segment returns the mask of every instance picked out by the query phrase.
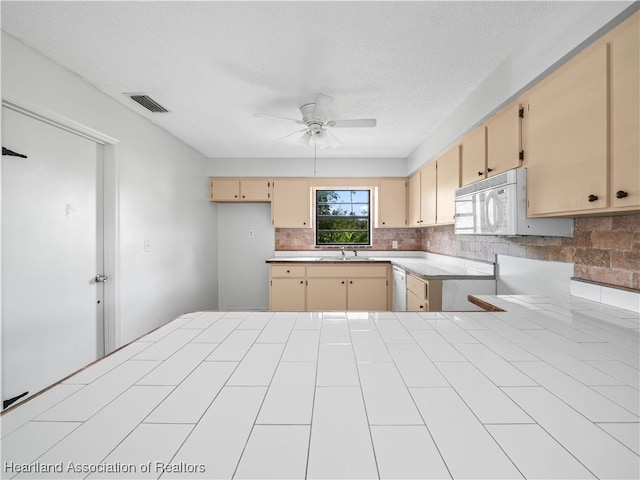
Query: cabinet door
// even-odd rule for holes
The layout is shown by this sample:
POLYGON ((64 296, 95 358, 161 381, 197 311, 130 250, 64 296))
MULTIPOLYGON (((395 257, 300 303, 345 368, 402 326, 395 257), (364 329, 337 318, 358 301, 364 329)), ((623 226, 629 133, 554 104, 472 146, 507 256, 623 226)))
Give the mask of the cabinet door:
POLYGON ((389 310, 387 303, 388 294, 387 296, 388 284, 387 279, 383 278, 358 278, 347 280, 347 310, 366 311, 384 311, 389 310))
POLYGON ((401 179, 382 179, 380 183, 378 206, 378 227, 383 228, 403 228, 407 226, 407 180, 403 178, 401 179))
POLYGON ((526 155, 528 212, 529 216, 556 214, 567 214, 607 207, 607 159, 608 155, 607 132, 607 46, 602 44, 581 53, 550 76, 530 92, 527 116, 528 142, 526 155))
POLYGON ((428 303, 423 299, 419 297, 412 292, 407 290, 407 311, 412 312, 421 312, 428 311, 428 303))
POLYGON ((437 160, 437 188, 436 211, 436 224, 453 224, 455 211, 455 189, 460 186, 460 147, 457 145, 441 155, 437 160))
POLYGON ((462 185, 467 185, 486 177, 486 128, 483 126, 472 132, 464 138, 461 145, 462 185))
POLYGON ((521 136, 521 128, 520 109, 522 108, 519 102, 508 107, 491 118, 487 123, 487 176, 492 176, 520 166, 521 136))
POLYGON ((255 180, 242 180, 240 183, 240 196, 242 201, 250 201, 263 202, 270 201, 270 182, 266 179, 259 179, 255 180))
POLYGON ((421 216, 421 173, 419 170, 409 178, 408 187, 409 192, 408 193, 408 226, 415 227, 419 227, 422 221, 421 216))
POLYGON ((420 209, 421 213, 421 226, 432 225, 436 223, 437 174, 437 165, 435 161, 431 161, 424 166, 421 170, 420 209))
POLYGON ((277 278, 270 281, 270 311, 305 311, 305 280, 302 278, 277 278))
POLYGON ((306 306, 308 311, 321 311, 325 310, 332 311, 344 311, 347 307, 347 288, 346 279, 330 278, 311 278, 307 280, 307 302, 306 306))
POLYGON ((307 180, 275 180, 273 184, 272 213, 272 224, 277 228, 311 228, 310 213, 310 192, 307 180))
POLYGON ((237 180, 214 178, 210 178, 210 201, 239 201, 240 191, 240 182, 237 180))
POLYGON ((611 118, 611 181, 612 207, 620 208, 640 206, 640 60, 640 12, 618 26, 610 44, 611 118))

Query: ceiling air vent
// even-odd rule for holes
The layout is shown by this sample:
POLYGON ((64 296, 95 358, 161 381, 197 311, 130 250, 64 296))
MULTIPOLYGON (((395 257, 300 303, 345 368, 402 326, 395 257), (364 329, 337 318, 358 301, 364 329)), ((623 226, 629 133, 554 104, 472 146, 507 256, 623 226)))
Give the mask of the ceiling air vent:
POLYGON ((169 111, 159 104, 149 96, 144 94, 127 94, 130 98, 150 111, 154 113, 165 113, 169 111))

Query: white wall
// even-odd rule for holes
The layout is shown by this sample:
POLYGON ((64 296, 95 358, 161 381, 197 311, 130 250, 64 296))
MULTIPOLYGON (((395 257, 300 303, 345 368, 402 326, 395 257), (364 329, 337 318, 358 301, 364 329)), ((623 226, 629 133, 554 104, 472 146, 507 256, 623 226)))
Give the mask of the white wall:
POLYGON ((2 37, 2 93, 75 121, 118 140, 117 145, 113 148, 110 169, 115 170, 115 184, 110 186, 117 193, 118 222, 117 226, 119 254, 114 281, 118 284, 120 328, 117 337, 117 344, 125 343, 172 319, 183 312, 217 307, 217 283, 216 252, 217 207, 208 201, 207 160, 203 156, 142 117, 109 98, 77 76, 50 61, 3 32, 2 37), (150 251, 144 252, 144 239, 149 241, 150 251))
POLYGON ((314 163, 313 150, 309 149, 309 158, 281 159, 268 158, 260 159, 229 158, 231 159, 210 158, 208 162, 208 176, 249 177, 384 177, 399 177, 406 176, 406 159, 353 159, 319 158, 314 163))
POLYGON ((268 292, 269 270, 265 260, 274 256, 275 244, 275 230, 271 224, 271 207, 269 203, 257 203, 235 204, 218 204, 219 213, 218 246, 219 308, 233 310, 268 310, 269 306, 268 292), (248 233, 251 229, 253 236, 248 233))
POLYGON ((480 124, 488 117, 528 88, 547 72, 551 71, 564 62, 600 30, 605 27, 615 18, 615 23, 620 21, 619 15, 630 13, 629 6, 635 3, 631 8, 637 10, 638 2, 595 1, 593 2, 558 2, 550 20, 533 31, 485 80, 432 132, 428 133, 425 139, 408 158, 406 173, 410 174, 460 139, 468 132, 480 124))

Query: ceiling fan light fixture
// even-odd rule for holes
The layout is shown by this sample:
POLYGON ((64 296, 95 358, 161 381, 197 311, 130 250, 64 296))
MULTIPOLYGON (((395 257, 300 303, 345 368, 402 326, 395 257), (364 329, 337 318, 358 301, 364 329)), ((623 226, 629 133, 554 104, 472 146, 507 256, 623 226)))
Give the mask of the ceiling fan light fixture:
POLYGON ((321 130, 316 133, 313 134, 313 140, 319 149, 323 149, 331 146, 329 142, 325 131, 321 130))
POLYGON ((309 146, 310 140, 311 142, 312 135, 310 131, 305 131, 299 139, 300 143, 301 143, 306 146, 309 146))

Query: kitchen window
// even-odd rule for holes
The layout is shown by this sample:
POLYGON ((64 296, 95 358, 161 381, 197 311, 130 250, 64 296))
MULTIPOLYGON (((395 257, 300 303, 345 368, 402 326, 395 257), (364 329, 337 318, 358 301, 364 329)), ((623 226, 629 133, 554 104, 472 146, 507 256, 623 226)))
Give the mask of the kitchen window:
POLYGON ((316 233, 316 246, 345 246, 362 245, 367 246, 371 245, 371 189, 317 189, 315 193, 316 233))

